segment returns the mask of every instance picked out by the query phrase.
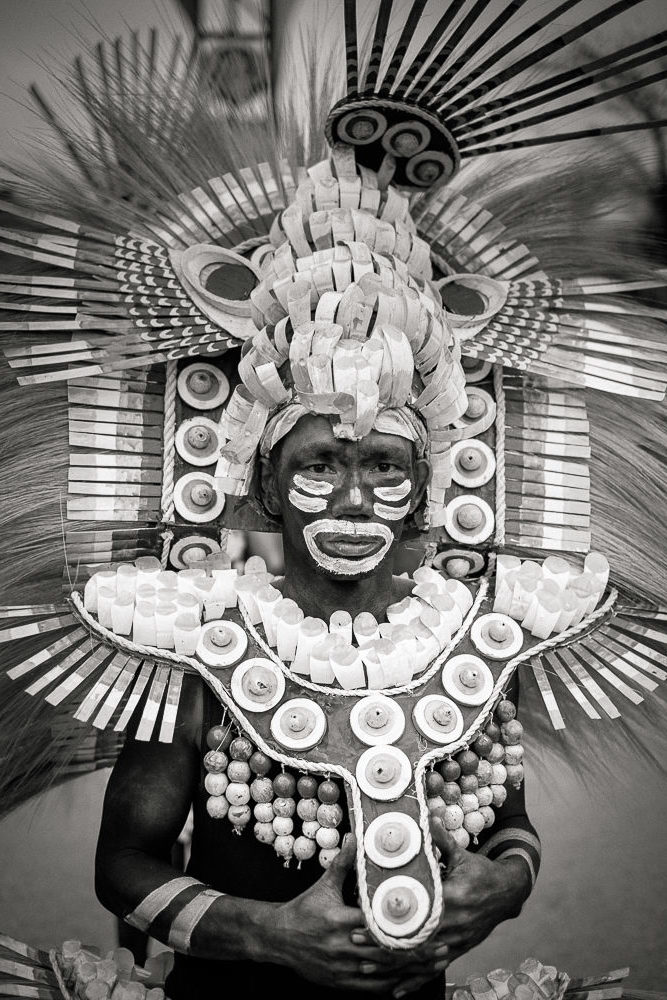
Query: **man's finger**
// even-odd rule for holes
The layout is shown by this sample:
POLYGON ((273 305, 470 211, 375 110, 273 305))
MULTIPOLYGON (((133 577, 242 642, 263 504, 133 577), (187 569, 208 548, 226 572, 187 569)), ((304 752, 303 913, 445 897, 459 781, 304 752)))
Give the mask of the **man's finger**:
POLYGON ((429 819, 430 823, 430 829, 434 844, 439 848, 441 855, 441 860, 448 870, 456 867, 461 864, 465 857, 465 850, 459 846, 449 831, 446 830, 443 820, 436 815, 431 815, 429 819))
POLYGON ((356 852, 356 839, 353 833, 347 833, 344 838, 341 849, 334 859, 330 866, 323 874, 320 881, 335 886, 340 892, 346 876, 354 865, 356 852))

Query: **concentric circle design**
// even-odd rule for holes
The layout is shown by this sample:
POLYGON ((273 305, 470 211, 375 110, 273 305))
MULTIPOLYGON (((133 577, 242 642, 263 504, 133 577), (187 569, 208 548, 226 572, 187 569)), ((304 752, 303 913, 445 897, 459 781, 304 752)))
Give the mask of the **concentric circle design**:
POLYGON ((374 919, 381 930, 392 937, 406 937, 416 932, 429 916, 430 900, 426 888, 415 878, 403 875, 397 875, 389 878, 379 885, 373 897, 371 906, 374 919))
POLYGON ((421 831, 413 818, 401 812, 387 812, 375 818, 367 828, 364 838, 364 846, 366 854, 378 867, 389 869, 402 867, 418 854, 421 846, 421 831))
POLYGON ((387 129, 387 121, 384 115, 369 108, 363 108, 344 115, 338 122, 338 135, 341 140, 355 146, 366 145, 377 141, 383 136, 387 129))
POLYGON ((393 743, 401 737, 405 727, 405 716, 399 705, 391 699, 383 695, 373 694, 359 700, 353 707, 350 714, 350 725, 355 735, 364 743, 369 746, 386 745, 393 743))
POLYGON ((174 503, 177 513, 185 520, 192 523, 206 523, 214 520, 222 513, 225 503, 225 494, 218 491, 214 478, 209 474, 202 472, 192 472, 183 476, 176 482, 174 490, 174 503))
POLYGON ((412 772, 410 761, 404 752, 393 746, 385 746, 371 747, 362 754, 357 763, 356 772, 357 781, 361 789, 368 797, 378 801, 394 801, 402 795, 410 783, 412 772))
POLYGON ((509 659, 518 654, 523 644, 523 632, 519 624, 513 619, 506 615, 497 613, 489 613, 476 619, 471 628, 471 640, 481 655, 496 660, 504 660, 509 659))
POLYGON ((435 694, 423 697, 415 705, 413 709, 413 719, 418 730, 428 739, 440 745, 447 745, 457 740, 462 735, 464 723, 461 712, 457 705, 448 698, 435 694))
POLYGON ((187 366, 179 373, 177 381, 177 390, 179 395, 184 402, 195 409, 202 410, 212 409, 222 405, 228 397, 230 389, 228 380, 222 372, 215 366, 201 361, 187 366))
POLYGON ((476 489, 488 483, 494 477, 496 465, 492 449, 482 441, 474 439, 469 439, 453 443, 451 451, 452 467, 452 479, 458 484, 470 489, 476 489))
POLYGON ((432 567, 436 570, 445 572, 449 577, 462 580, 481 572, 485 566, 485 559, 483 554, 472 549, 450 548, 437 553, 433 560, 432 567))
POLYGON ((323 711, 317 703, 310 699, 304 698, 297 698, 284 703, 277 709, 272 718, 270 726, 272 734, 276 741, 288 749, 305 750, 312 748, 320 742, 326 731, 326 718, 323 711))
POLYGON ((169 554, 170 563, 177 570, 191 568, 202 562, 210 555, 220 552, 220 544, 214 539, 204 535, 188 535, 179 539, 172 544, 169 554))
POLYGON ((285 680, 284 676, 277 666, 266 658, 256 657, 245 661, 236 667, 231 677, 231 689, 236 703, 243 709, 250 712, 265 712, 275 707, 281 700, 285 691, 285 680))
POLYGON ((489 668, 480 657, 473 654, 464 653, 452 657, 445 663, 442 673, 442 683, 447 694, 461 704, 470 705, 481 705, 488 699, 493 690, 493 676, 489 668))
POLYGON ((217 424, 208 417, 198 416, 183 421, 176 430, 175 439, 175 448, 182 459, 191 465, 204 467, 212 464, 216 461, 220 448, 220 444, 217 424))
POLYGON ((387 129, 382 138, 382 144, 384 149, 396 156, 403 157, 413 157, 425 150, 431 141, 431 132, 424 122, 414 120, 408 122, 396 124, 387 129))
POLYGON ((242 658, 247 649, 248 641, 245 631, 236 623, 226 620, 210 621, 203 625, 201 634, 196 649, 196 655, 208 666, 221 668, 233 666, 242 658))
POLYGON ((481 543, 490 537, 494 528, 494 516, 490 506, 480 497, 466 494, 453 498, 447 506, 445 514, 445 526, 448 533, 454 541, 473 545, 481 543))

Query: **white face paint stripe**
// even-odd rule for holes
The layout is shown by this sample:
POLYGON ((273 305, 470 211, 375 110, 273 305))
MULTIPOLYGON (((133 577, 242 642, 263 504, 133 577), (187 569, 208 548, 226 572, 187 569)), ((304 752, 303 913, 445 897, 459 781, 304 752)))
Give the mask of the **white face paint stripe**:
POLYGON ((306 493, 315 496, 326 496, 333 492, 334 486, 329 482, 313 480, 307 478, 299 474, 295 474, 293 478, 294 486, 306 493))
POLYGON ((361 506, 363 502, 362 494, 359 487, 353 487, 349 493, 349 500, 350 504, 357 506, 361 506))
POLYGON ((322 519, 304 526, 304 537, 309 553, 316 563, 327 571, 339 575, 350 576, 370 572, 380 563, 387 553, 394 539, 393 534, 387 525, 375 522, 360 523, 333 519, 322 519), (384 543, 381 549, 376 553, 361 559, 350 559, 328 556, 318 548, 315 540, 317 535, 323 533, 356 536, 380 536, 384 543))
POLYGON ((305 513, 320 513, 327 509, 327 500, 323 498, 317 497, 306 496, 291 488, 288 495, 293 506, 305 513))
POLYGON ((386 505, 377 503, 373 504, 373 510, 376 516, 388 520, 398 521, 405 517, 408 513, 410 509, 410 504, 409 502, 399 507, 390 507, 386 505))
POLYGON ((410 493, 412 485, 410 480, 406 479, 402 483, 395 486, 385 487, 380 487, 373 490, 374 495, 381 501, 398 501, 403 499, 410 493))

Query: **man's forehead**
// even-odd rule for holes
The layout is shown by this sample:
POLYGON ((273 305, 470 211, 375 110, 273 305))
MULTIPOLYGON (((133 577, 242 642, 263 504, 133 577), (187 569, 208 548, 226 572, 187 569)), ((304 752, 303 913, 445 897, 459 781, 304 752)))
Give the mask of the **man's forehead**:
POLYGON ((362 458, 377 457, 392 458, 403 461, 411 461, 414 455, 414 449, 411 441, 398 435, 383 433, 374 430, 357 442, 338 438, 334 435, 331 423, 323 416, 309 416, 301 419, 282 441, 281 457, 290 462, 329 456, 349 457, 358 456, 362 458))

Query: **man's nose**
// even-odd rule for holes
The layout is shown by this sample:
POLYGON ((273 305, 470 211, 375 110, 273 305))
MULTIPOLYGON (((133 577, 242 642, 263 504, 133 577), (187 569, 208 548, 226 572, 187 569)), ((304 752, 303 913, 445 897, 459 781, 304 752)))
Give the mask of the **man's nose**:
POLYGON ((331 507, 332 514, 336 517, 357 515, 369 513, 372 508, 370 501, 365 495, 360 478, 356 473, 350 473, 346 478, 334 495, 331 507))

